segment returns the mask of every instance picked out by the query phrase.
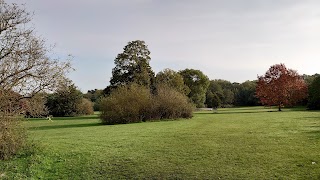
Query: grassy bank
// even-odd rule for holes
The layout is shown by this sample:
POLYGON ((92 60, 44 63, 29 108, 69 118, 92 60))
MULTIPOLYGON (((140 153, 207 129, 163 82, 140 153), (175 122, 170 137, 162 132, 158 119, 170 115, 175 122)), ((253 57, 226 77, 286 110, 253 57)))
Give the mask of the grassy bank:
POLYGON ((76 179, 104 179, 108 178, 117 179, 121 178, 196 179, 298 179, 320 179, 320 173, 320 112, 309 112, 302 109, 286 109, 282 112, 276 112, 276 109, 266 109, 262 107, 250 107, 246 108, 239 108, 219 109, 217 113, 206 111, 195 112, 194 118, 187 120, 168 121, 106 126, 101 125, 96 115, 72 118, 54 118, 52 122, 42 119, 31 119, 26 122, 30 135, 30 139, 38 144, 34 151, 22 154, 13 160, 0 162, 0 177, 5 178, 15 178, 76 179))

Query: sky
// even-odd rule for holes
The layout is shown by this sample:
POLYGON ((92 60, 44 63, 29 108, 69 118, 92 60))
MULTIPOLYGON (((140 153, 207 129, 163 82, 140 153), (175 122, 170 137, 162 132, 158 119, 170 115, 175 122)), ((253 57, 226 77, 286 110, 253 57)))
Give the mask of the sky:
POLYGON ((311 74, 320 73, 320 0, 314 0, 177 0, 29 0, 4 0, 8 3, 24 4, 27 10, 34 13, 32 23, 38 36, 45 39, 48 46, 52 45, 56 46, 49 56, 65 59, 69 53, 73 56, 72 64, 76 71, 69 73, 69 77, 82 92, 93 89, 103 89, 109 84, 115 57, 122 52, 124 47, 129 41, 144 40, 152 54, 150 64, 156 74, 166 68, 172 69, 177 71, 189 68, 200 70, 211 79, 223 79, 233 82, 241 82, 257 79, 257 75, 263 75, 271 65, 283 63, 289 68, 296 70, 301 74, 311 74))

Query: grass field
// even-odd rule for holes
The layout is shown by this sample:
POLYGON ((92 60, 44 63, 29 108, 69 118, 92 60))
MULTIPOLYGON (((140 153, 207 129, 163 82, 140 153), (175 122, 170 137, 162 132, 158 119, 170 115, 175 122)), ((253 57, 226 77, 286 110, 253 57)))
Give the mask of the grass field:
POLYGON ((105 126, 100 124, 97 115, 92 116, 69 118, 54 118, 52 122, 42 119, 32 119, 25 122, 28 128, 30 140, 36 143, 35 150, 21 154, 13 160, 0 162, 0 178, 33 179, 128 179, 136 178, 141 179, 280 179, 320 179, 320 111, 311 112, 300 109, 286 109, 282 112, 276 112, 276 109, 266 109, 262 107, 241 108, 219 109, 217 113, 206 111, 195 112, 193 119, 183 120, 105 126))

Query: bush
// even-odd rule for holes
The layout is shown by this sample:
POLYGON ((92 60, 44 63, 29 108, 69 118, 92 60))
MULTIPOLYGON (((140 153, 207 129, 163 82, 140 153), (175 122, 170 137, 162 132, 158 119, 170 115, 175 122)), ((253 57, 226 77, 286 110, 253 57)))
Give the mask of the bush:
POLYGON ((21 100, 21 96, 19 94, 12 91, 8 91, 0 89, 0 159, 8 159, 15 154, 24 146, 26 138, 26 130, 22 127, 22 123, 20 121, 17 116, 25 111, 24 104, 21 100))
POLYGON ((123 86, 119 87, 115 90, 107 97, 101 100, 101 106, 100 104, 101 113, 100 117, 102 121, 102 123, 107 124, 122 124, 129 123, 140 122, 146 119, 146 112, 148 111, 148 107, 150 107, 151 98, 151 94, 148 88, 135 84, 131 84, 133 85, 123 86))
POLYGON ((13 117, 2 115, 0 117, 0 159, 5 160, 16 154, 25 144, 26 138, 26 130, 23 128, 19 119, 13 117))
POLYGON ((93 105, 93 103, 89 100, 85 98, 82 98, 81 103, 78 105, 77 110, 77 114, 82 115, 90 115, 94 114, 93 105))
POLYGON ((155 116, 156 117, 160 117, 160 119, 167 119, 186 118, 191 118, 192 116, 192 108, 193 110, 192 104, 188 102, 190 100, 185 95, 170 87, 165 85, 159 85, 157 88, 156 95, 153 96, 153 106, 155 106, 153 109, 155 116))
POLYGON ((151 120, 158 119, 167 119, 184 118, 188 118, 192 117, 192 105, 188 102, 188 98, 186 96, 167 86, 158 86, 155 95, 151 94, 149 89, 143 86, 135 84, 132 84, 127 86, 122 86, 113 91, 109 96, 101 100, 101 113, 100 117, 103 124, 119 124, 132 123, 151 120))
POLYGON ((39 94, 37 94, 31 98, 27 99, 24 99, 23 102, 25 106, 25 117, 30 118, 34 118, 47 116, 49 113, 48 109, 45 104, 46 102, 46 97, 47 95, 43 93, 39 94))

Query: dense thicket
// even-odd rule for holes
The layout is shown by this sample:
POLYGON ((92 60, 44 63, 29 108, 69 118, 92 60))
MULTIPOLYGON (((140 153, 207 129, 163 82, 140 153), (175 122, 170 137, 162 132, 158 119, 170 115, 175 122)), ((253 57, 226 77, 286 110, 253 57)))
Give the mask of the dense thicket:
POLYGON ((188 102, 188 98, 181 93, 167 86, 158 86, 155 94, 152 94, 149 88, 141 85, 135 84, 131 84, 129 85, 119 86, 116 90, 112 91, 110 95, 106 98, 102 99, 100 108, 101 112, 100 118, 104 124, 119 124, 132 123, 160 119, 190 118, 192 115, 192 105, 188 102))

